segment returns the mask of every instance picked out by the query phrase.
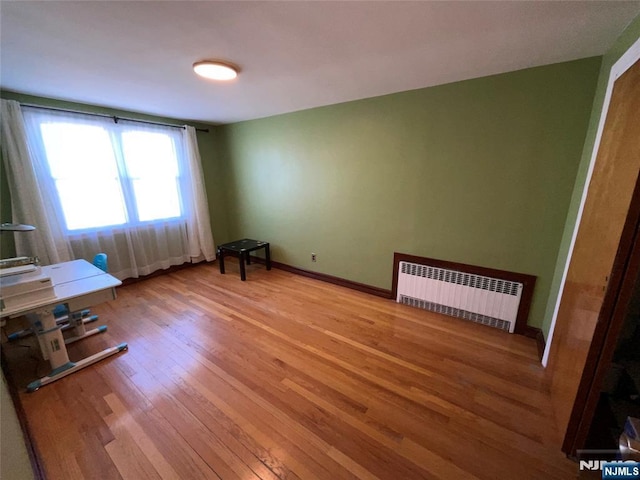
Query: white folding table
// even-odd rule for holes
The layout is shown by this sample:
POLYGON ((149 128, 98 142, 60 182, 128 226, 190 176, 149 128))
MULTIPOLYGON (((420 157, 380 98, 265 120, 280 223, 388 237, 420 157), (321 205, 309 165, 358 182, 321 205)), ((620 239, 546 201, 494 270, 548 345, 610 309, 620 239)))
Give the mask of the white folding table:
POLYGON ((51 278, 54 288, 53 296, 43 300, 35 300, 14 308, 8 307, 0 312, 0 318, 8 318, 26 315, 37 335, 43 357, 49 361, 52 369, 48 375, 32 382, 28 385, 27 390, 33 392, 42 386, 64 377, 114 354, 127 349, 128 345, 124 343, 108 348, 77 362, 70 362, 60 326, 56 322, 52 310, 58 305, 66 303, 70 312, 79 311, 100 303, 115 299, 116 295, 115 287, 121 285, 121 281, 84 260, 76 260, 42 267, 42 273, 51 278))

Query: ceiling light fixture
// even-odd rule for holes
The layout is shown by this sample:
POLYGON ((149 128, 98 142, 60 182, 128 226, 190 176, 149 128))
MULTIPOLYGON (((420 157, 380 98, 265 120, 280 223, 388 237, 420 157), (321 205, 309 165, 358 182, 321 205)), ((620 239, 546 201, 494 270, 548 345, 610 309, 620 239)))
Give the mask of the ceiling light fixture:
POLYGON ((230 64, 211 60, 205 60, 193 64, 193 68, 196 74, 209 79, 226 81, 236 79, 238 72, 238 68, 230 64))

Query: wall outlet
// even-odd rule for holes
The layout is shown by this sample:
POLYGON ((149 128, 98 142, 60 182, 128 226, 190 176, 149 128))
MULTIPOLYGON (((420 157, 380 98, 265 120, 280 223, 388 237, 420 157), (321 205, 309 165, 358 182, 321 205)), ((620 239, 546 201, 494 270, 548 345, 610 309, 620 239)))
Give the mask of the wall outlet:
POLYGON ((316 262, 316 255, 315 253, 311 253, 311 260, 312 262, 316 262))

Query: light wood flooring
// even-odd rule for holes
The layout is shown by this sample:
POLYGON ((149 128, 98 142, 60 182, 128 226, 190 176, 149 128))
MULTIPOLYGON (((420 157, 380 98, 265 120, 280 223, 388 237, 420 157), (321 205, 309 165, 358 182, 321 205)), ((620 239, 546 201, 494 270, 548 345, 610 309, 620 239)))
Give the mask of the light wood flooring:
POLYGON ((47 363, 40 359, 33 339, 2 347, 17 386, 36 448, 49 479, 322 479, 576 479, 578 467, 561 454, 543 371, 534 340, 416 309, 366 294, 259 265, 248 266, 246 283, 239 280, 237 263, 230 259, 226 275, 220 275, 215 264, 195 266, 119 288, 117 300, 92 308, 109 331, 69 346, 72 361, 126 340, 130 349, 27 395, 23 388, 29 381, 48 372, 47 363))

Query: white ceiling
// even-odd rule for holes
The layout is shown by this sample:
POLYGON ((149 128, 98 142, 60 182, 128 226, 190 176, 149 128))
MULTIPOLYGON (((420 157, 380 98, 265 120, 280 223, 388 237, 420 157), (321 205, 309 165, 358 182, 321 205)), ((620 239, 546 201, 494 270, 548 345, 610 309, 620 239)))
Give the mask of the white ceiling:
POLYGON ((413 2, 395 1, 297 2, 83 1, 0 1, 1 31, 0 86, 8 90, 171 117, 217 123, 228 123, 510 71, 603 54, 640 11, 640 1, 506 2, 413 2), (190 68, 195 61, 210 58, 224 59, 241 66, 240 76, 229 85, 199 79, 190 68))

